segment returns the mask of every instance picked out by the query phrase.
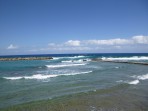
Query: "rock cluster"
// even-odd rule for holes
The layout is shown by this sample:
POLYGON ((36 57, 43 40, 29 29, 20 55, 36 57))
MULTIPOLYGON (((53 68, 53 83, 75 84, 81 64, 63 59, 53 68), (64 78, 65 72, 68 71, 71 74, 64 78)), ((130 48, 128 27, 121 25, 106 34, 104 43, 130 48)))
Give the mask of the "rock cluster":
POLYGON ((10 58, 0 58, 0 61, 11 61, 24 60, 49 60, 54 58, 51 57, 14 57, 10 58))
POLYGON ((125 61, 119 61, 109 60, 107 59, 103 60, 99 58, 95 58, 93 59, 92 60, 92 61, 105 62, 119 63, 123 63, 132 64, 137 64, 144 65, 148 65, 148 63, 146 62, 139 62, 125 61))

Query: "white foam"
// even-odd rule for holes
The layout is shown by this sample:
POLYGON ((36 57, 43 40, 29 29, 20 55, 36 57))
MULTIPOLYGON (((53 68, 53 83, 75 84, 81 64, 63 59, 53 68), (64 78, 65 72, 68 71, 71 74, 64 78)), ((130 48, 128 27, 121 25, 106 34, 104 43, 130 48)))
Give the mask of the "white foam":
POLYGON ((2 77, 5 79, 15 80, 22 79, 24 77, 2 77))
POLYGON ((135 56, 131 57, 116 57, 118 58, 114 57, 116 58, 112 57, 107 57, 109 58, 105 57, 100 58, 103 60, 121 60, 122 61, 133 60, 137 61, 142 60, 148 60, 148 57, 146 56, 135 56))
POLYGON ((61 58, 59 57, 53 57, 52 61, 53 60, 57 60, 61 58))
POLYGON ((76 66, 87 65, 85 64, 61 64, 59 65, 46 65, 46 67, 51 68, 56 68, 67 67, 76 66))
POLYGON ((120 80, 115 82, 122 83, 126 83, 134 85, 138 84, 140 81, 137 79, 132 81, 128 82, 130 81, 126 81, 120 80))
POLYGON ((65 61, 60 61, 63 63, 72 63, 74 61, 70 60, 68 61, 69 60, 65 61))
POLYGON ((26 76, 14 77, 3 77, 3 78, 12 80, 25 79, 45 79, 55 77, 59 76, 57 75, 47 75, 37 74, 35 75, 30 76, 26 76))
POLYGON ((91 73, 93 71, 89 71, 85 72, 80 72, 76 73, 64 74, 60 74, 63 75, 68 76, 69 75, 73 75, 84 74, 91 73))
POLYGON ((44 80, 45 79, 52 78, 60 76, 68 76, 72 75, 85 74, 90 73, 93 71, 89 71, 85 72, 80 72, 74 73, 60 74, 46 75, 41 74, 37 74, 30 76, 26 76, 12 77, 4 77, 2 78, 12 80, 25 79, 36 79, 40 80, 43 79, 44 80))
POLYGON ((118 82, 122 82, 130 84, 134 84, 135 85, 139 83, 141 81, 139 80, 144 80, 148 79, 148 74, 144 74, 146 75, 139 75, 141 76, 134 75, 130 77, 137 79, 130 82, 126 81, 125 81, 119 80, 121 81, 115 81, 118 82))
POLYGON ((115 81, 118 82, 122 82, 130 84, 134 84, 135 85, 139 83, 141 81, 139 80, 144 80, 148 79, 148 74, 144 74, 146 75, 139 75, 141 76, 134 75, 130 77, 137 79, 130 82, 128 81, 122 81, 124 80, 115 81))
POLYGON ((78 60, 72 60, 60 61, 63 63, 81 63, 91 61, 90 59, 80 59, 78 60))
POLYGON ((133 80, 135 81, 128 82, 128 84, 132 84, 135 85, 139 83, 139 80, 133 80))
POLYGON ((22 78, 29 79, 45 79, 55 77, 59 76, 57 75, 47 75, 38 74, 30 76, 25 76, 22 78))
POLYGON ((78 58, 84 58, 86 56, 66 56, 64 57, 53 57, 53 60, 55 60, 67 58, 73 59, 78 58))
POLYGON ((131 77, 136 78, 140 80, 144 80, 148 79, 148 74, 146 74, 144 75, 137 76, 135 75, 131 77))
POLYGON ((86 56, 74 56, 72 57, 66 57, 69 58, 82 58, 86 56))
POLYGON ((68 61, 62 61, 60 62, 67 63, 82 63, 84 61, 82 60, 70 60, 68 61))

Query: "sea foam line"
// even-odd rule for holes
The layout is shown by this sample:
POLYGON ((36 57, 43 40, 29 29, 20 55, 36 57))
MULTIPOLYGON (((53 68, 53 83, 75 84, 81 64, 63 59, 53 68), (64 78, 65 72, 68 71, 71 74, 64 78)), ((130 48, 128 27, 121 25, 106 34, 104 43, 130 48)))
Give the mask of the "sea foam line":
POLYGON ((70 60, 60 61, 63 63, 82 63, 92 61, 89 59, 80 59, 78 60, 70 60))
POLYGON ((79 58, 83 58, 87 56, 66 56, 64 57, 53 57, 53 60, 63 59, 67 58, 72 59, 79 58))
POLYGON ((141 82, 140 81, 140 80, 144 80, 148 79, 148 74, 144 74, 146 75, 141 75, 139 76, 135 75, 130 77, 137 79, 132 81, 128 82, 130 81, 126 81, 120 80, 115 82, 122 82, 135 85, 141 82))
POLYGON ((82 63, 84 64, 66 64, 54 65, 46 65, 46 67, 51 68, 57 68, 66 67, 77 66, 86 65, 86 63, 82 63))
POLYGON ((64 57, 67 58, 82 58, 86 56, 74 56, 72 57, 64 57))
POLYGON ((82 60, 69 60, 65 61, 60 61, 63 63, 82 63, 84 61, 82 60))
POLYGON ((132 84, 135 85, 139 83, 139 80, 134 80, 129 82, 128 83, 128 84, 132 84))
POLYGON ((135 75, 130 77, 136 78, 140 80, 144 80, 148 79, 148 74, 146 74, 144 75, 137 76, 135 75))
POLYGON ((131 57, 114 57, 116 58, 112 57, 103 57, 100 59, 105 60, 122 60, 120 61, 124 60, 123 61, 129 60, 133 60, 137 61, 142 60, 148 60, 148 57, 146 56, 135 56, 131 57))
POLYGON ((22 79, 45 79, 55 77, 59 76, 57 75, 46 75, 38 74, 34 74, 36 75, 29 76, 25 76, 11 77, 2 77, 5 79, 15 80, 22 79))
POLYGON ((72 75, 85 74, 93 72, 91 71, 88 71, 84 72, 73 73, 63 74, 57 74, 49 75, 37 74, 30 76, 25 76, 11 77, 3 77, 4 79, 13 80, 26 79, 38 79, 38 80, 51 78, 61 76, 68 76, 72 75))
POLYGON ((120 80, 115 82, 122 83, 126 83, 135 85, 139 83, 140 81, 136 79, 137 80, 130 81, 126 81, 120 80))

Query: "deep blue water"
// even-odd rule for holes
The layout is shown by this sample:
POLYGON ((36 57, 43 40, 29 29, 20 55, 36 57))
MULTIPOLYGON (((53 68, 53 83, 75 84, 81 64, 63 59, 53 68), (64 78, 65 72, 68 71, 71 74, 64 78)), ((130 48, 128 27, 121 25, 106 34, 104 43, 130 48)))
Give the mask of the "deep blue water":
MULTIPOLYGON (((3 56, 0 57, 42 57, 49 56, 53 57, 53 60, 32 60, 26 61, 28 60, 14 61, 0 61, 0 108, 32 101, 42 100, 57 97, 59 97, 63 95, 76 94, 80 92, 85 92, 98 90, 111 88, 117 86, 121 84, 127 84, 127 90, 126 94, 128 95, 132 94, 133 95, 139 95, 135 97, 137 101, 144 102, 147 106, 148 100, 145 98, 148 98, 148 88, 147 90, 148 82, 148 66, 142 65, 130 64, 118 63, 98 62, 94 62, 90 60, 93 58, 105 58, 114 60, 118 59, 123 60, 130 60, 138 62, 142 61, 147 62, 148 60, 148 53, 107 53, 100 54, 63 54, 29 55, 23 55, 3 56)), ((119 90, 118 88, 114 90, 119 90)))
POLYGON ((40 57, 47 57, 48 56, 55 57, 70 56, 78 56, 78 55, 93 56, 102 57, 103 56, 108 57, 112 56, 110 57, 124 57, 139 56, 148 56, 148 53, 79 53, 77 54, 39 54, 25 55, 1 55, 0 57, 7 57, 5 58, 12 57, 35 57, 33 56, 40 57))

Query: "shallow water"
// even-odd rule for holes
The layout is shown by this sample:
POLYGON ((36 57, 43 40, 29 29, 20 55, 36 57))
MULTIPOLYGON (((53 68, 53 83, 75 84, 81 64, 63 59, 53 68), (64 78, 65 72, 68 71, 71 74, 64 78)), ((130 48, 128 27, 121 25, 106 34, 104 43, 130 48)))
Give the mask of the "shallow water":
POLYGON ((114 102, 112 104, 123 107, 126 105, 124 109, 129 108, 137 109, 137 106, 144 108, 144 107, 148 106, 148 91, 147 87, 148 83, 148 66, 132 64, 117 63, 101 62, 93 62, 89 59, 94 58, 117 58, 121 60, 121 58, 128 60, 132 58, 132 61, 142 61, 147 62, 148 54, 103 54, 78 54, 76 55, 51 55, 54 56, 53 60, 43 60, 21 61, 0 61, 0 108, 7 107, 13 105, 34 101, 48 99, 56 97, 59 97, 72 94, 78 94, 82 92, 86 93, 91 91, 95 92, 96 91, 99 93, 97 96, 102 97, 103 96, 106 100, 114 102), (107 92, 98 92, 103 90, 107 92), (131 106, 127 107, 129 103, 131 106))

